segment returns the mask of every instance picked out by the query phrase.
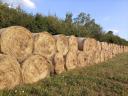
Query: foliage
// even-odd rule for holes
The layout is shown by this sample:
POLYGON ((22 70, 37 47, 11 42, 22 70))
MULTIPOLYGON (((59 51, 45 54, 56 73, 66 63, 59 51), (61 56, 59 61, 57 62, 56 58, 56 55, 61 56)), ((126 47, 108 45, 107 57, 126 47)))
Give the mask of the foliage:
POLYGON ((22 26, 27 28, 32 32, 40 32, 47 31, 51 33, 52 34, 58 34, 73 35, 81 37, 91 37, 95 38, 100 41, 105 41, 111 43, 121 44, 124 45, 128 45, 128 41, 127 41, 124 39, 120 38, 120 37, 115 35, 111 32, 103 32, 102 27, 98 24, 96 23, 94 19, 92 19, 90 15, 83 12, 82 12, 75 18, 73 18, 73 14, 69 12, 66 15, 65 19, 61 19, 56 16, 44 16, 38 13, 34 15, 30 14, 29 14, 25 12, 19 8, 17 9, 9 8, 7 5, 0 3, 0 28, 2 28, 10 26, 17 25, 22 26))

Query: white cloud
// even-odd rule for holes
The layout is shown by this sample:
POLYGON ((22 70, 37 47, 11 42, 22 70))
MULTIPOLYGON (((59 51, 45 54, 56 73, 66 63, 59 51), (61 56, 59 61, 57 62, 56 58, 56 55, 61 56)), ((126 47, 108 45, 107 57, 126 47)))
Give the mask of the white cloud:
POLYGON ((25 6, 32 9, 35 9, 36 7, 34 2, 30 0, 22 0, 21 3, 25 6))
POLYGON ((36 8, 35 3, 31 0, 0 0, 1 2, 9 4, 10 7, 14 7, 15 8, 20 5, 22 6, 22 5, 27 7, 31 9, 35 9, 36 8))
POLYGON ((112 30, 115 35, 119 35, 119 30, 115 29, 109 29, 111 32, 112 30))

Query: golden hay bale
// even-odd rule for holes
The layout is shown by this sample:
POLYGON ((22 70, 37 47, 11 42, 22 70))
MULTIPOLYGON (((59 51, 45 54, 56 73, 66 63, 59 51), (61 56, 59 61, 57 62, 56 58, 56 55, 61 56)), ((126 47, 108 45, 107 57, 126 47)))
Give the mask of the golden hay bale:
POLYGON ((39 55, 32 55, 24 61, 22 65, 22 71, 23 83, 28 84, 30 83, 31 84, 40 80, 43 79, 49 75, 49 65, 50 65, 48 61, 46 60, 47 59, 39 55))
POLYGON ((78 67, 83 67, 88 65, 87 57, 85 53, 83 51, 79 51, 78 54, 78 67))
POLYGON ((66 55, 68 51, 69 46, 68 45, 68 38, 64 35, 61 34, 61 35, 56 36, 57 41, 56 42, 57 51, 60 53, 62 53, 62 55, 66 55))
POLYGON ((47 32, 41 32, 43 33, 39 33, 35 35, 34 40, 34 54, 38 54, 43 56, 49 59, 50 58, 55 54, 56 50, 56 42, 53 36, 47 32))
POLYGON ((85 53, 88 52, 90 53, 96 51, 96 47, 97 41, 95 39, 91 38, 86 38, 86 40, 84 42, 83 49, 85 53))
POLYGON ((90 38, 86 38, 85 42, 84 40, 83 50, 85 53, 85 55, 86 53, 88 58, 87 59, 89 64, 93 64, 95 62, 94 58, 95 58, 96 51, 96 47, 97 41, 94 39, 90 38))
POLYGON ((9 27, 3 30, 1 34, 1 51, 6 54, 8 54, 15 57, 19 62, 21 62, 25 59, 32 53, 33 47, 33 40, 32 35, 30 31, 23 27, 17 26, 11 26, 13 27, 9 27))
POLYGON ((69 51, 66 57, 66 69, 69 70, 73 69, 77 67, 77 52, 75 52, 69 51))
POLYGON ((56 53, 54 59, 55 67, 55 71, 58 75, 59 74, 65 71, 65 61, 62 53, 56 53))
POLYGON ((11 89, 15 87, 15 86, 20 84, 21 80, 20 76, 21 78, 21 72, 20 65, 14 57, 7 55, 0 54, 0 90, 3 89, 11 89))
POLYGON ((72 35, 72 36, 69 37, 69 51, 76 52, 78 51, 78 42, 77 37, 76 37, 72 35))
POLYGON ((96 64, 101 62, 101 44, 98 40, 97 43, 95 58, 95 62, 96 64))
POLYGON ((105 53, 104 42, 101 42, 101 62, 104 62, 105 60, 105 53))

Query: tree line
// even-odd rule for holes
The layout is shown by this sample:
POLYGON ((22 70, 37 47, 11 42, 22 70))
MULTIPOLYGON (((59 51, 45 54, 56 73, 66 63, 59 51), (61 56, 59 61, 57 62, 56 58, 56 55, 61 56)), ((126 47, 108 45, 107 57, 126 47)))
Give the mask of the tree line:
POLYGON ((116 35, 114 35, 112 31, 104 32, 101 26, 95 22, 95 19, 91 18, 91 16, 89 14, 82 12, 80 14, 79 13, 77 17, 73 18, 73 14, 69 12, 66 14, 64 19, 61 19, 56 16, 57 15, 51 16, 53 15, 45 16, 38 13, 34 15, 29 13, 24 12, 21 8, 17 9, 10 8, 5 4, 0 3, 0 28, 2 28, 10 26, 17 25, 22 26, 27 28, 32 32, 34 33, 39 32, 47 31, 52 34, 54 35, 58 34, 73 35, 80 37, 91 37, 96 39, 100 41, 112 43, 123 45, 128 45, 128 41, 116 35))

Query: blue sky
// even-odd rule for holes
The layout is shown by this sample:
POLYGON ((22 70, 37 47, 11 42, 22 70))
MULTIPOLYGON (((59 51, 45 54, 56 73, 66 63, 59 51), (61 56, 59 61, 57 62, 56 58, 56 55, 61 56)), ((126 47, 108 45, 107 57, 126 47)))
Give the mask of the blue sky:
MULTIPOLYGON (((116 34, 128 40, 128 21, 127 23, 128 17, 128 11, 127 13, 128 7, 128 0, 22 0, 20 1, 24 1, 25 4, 23 5, 29 5, 27 6, 23 6, 23 9, 28 12, 31 13, 37 13, 37 12, 42 14, 45 15, 51 14, 52 15, 56 14, 57 16, 61 18, 65 18, 66 11, 67 12, 72 12, 74 17, 75 17, 81 12, 89 13, 91 16, 91 17, 95 19, 97 23, 101 25, 105 31, 111 30, 115 32, 113 33, 116 34), (30 3, 31 1, 31 5, 30 3), (27 1, 29 2, 26 2, 27 1)), ((14 1, 16 0, 12 0, 14 1)))

